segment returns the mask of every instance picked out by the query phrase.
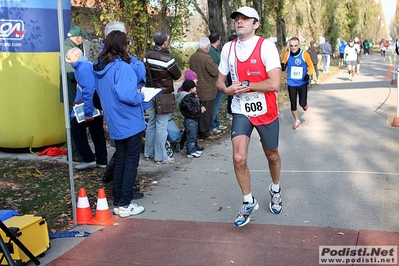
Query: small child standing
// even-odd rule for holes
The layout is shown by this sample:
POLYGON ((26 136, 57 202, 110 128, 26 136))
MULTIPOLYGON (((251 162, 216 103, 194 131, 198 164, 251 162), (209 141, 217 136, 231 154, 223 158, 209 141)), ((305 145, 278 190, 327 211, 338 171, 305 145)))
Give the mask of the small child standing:
POLYGON ((195 96, 196 90, 196 83, 192 80, 185 80, 182 86, 183 90, 177 93, 177 101, 179 104, 180 111, 184 118, 184 123, 185 131, 187 136, 186 143, 187 154, 187 158, 199 158, 203 151, 198 151, 196 147, 198 128, 198 123, 200 114, 206 111, 205 107, 200 105, 195 96))

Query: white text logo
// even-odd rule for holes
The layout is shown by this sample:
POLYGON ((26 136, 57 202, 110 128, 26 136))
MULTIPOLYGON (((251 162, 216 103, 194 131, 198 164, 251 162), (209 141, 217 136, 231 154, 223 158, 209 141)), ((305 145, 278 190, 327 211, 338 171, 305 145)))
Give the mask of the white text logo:
POLYGON ((20 20, 8 20, 0 19, 0 38, 7 40, 22 40, 26 31, 24 26, 24 22, 20 20))

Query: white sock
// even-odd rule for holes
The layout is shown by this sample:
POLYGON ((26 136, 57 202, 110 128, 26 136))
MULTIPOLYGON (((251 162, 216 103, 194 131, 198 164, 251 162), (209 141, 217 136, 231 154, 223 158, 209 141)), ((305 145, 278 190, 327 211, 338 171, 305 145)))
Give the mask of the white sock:
POLYGON ((253 203, 253 198, 252 193, 247 194, 249 195, 244 195, 244 202, 253 203))
POLYGON ((272 191, 277 192, 279 192, 280 189, 279 184, 276 184, 272 183, 272 191))

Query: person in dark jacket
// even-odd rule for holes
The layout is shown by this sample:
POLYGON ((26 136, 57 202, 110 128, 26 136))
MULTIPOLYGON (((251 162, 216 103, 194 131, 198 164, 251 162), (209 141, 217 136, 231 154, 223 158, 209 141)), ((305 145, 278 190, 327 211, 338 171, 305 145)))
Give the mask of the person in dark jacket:
MULTIPOLYGON (((71 48, 79 48, 84 55, 83 43, 84 37, 89 35, 78 26, 74 26, 70 28, 70 29, 64 42, 64 49, 65 55, 71 48)), ((68 101, 69 111, 71 111, 73 106, 74 101, 76 96, 77 82, 75 78, 74 71, 73 67, 69 64, 65 64, 66 69, 67 87, 68 97, 68 101)), ((73 140, 71 141, 73 161, 76 162, 83 162, 83 158, 80 155, 76 146, 75 142, 73 140)), ((63 93, 62 78, 60 78, 60 102, 64 103, 63 93)))
POLYGON ((217 138, 217 136, 211 134, 210 127, 212 122, 212 118, 214 109, 214 102, 216 95, 217 90, 216 87, 215 79, 218 75, 218 66, 211 57, 208 53, 211 47, 210 41, 208 37, 200 37, 198 48, 195 53, 190 56, 189 63, 190 69, 194 71, 198 76, 198 84, 197 93, 200 100, 201 105, 206 107, 207 112, 200 115, 199 128, 199 139, 205 139, 212 140, 217 138))
MULTIPOLYGON (((146 76, 146 82, 145 86, 149 87, 162 88, 162 94, 170 94, 174 92, 173 82, 181 77, 181 72, 175 60, 169 51, 168 44, 168 37, 166 33, 161 31, 154 34, 154 40, 155 44, 152 50, 148 51, 145 55, 144 62, 147 69, 146 76)), ((156 106, 155 102, 156 96, 153 99, 149 101, 150 108, 148 110, 149 118, 146 131, 146 138, 144 152, 145 160, 155 159, 153 160, 157 163, 161 163, 165 164, 174 162, 174 158, 170 158, 167 154, 165 143, 167 139, 167 129, 169 114, 156 114, 156 106)))
POLYGON ((202 155, 202 151, 198 151, 196 147, 198 128, 199 115, 207 110, 204 106, 200 106, 200 104, 196 98, 196 89, 197 87, 194 81, 190 80, 185 80, 182 86, 183 90, 177 94, 177 100, 179 104, 181 114, 184 116, 184 124, 186 135, 186 140, 187 158, 198 158, 202 155))
POLYGON ((308 50, 307 51, 309 54, 311 58, 314 68, 316 76, 316 78, 315 80, 312 74, 312 78, 311 82, 312 84, 316 83, 319 84, 319 75, 318 64, 318 60, 319 48, 315 45, 314 41, 310 41, 310 46, 308 50))

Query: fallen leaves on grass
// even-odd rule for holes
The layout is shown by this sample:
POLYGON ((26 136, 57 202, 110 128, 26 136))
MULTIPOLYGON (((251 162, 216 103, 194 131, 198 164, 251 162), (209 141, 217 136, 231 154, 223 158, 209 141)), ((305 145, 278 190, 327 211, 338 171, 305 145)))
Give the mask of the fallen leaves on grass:
MULTIPOLYGON (((15 210, 22 214, 38 214, 45 215, 49 229, 52 233, 70 230, 72 226, 69 222, 72 218, 71 189, 68 164, 54 160, 29 160, 9 159, 0 159, 0 209, 11 210, 15 210)), ((78 199, 78 192, 80 188, 85 188, 92 212, 95 216, 98 188, 105 188, 109 207, 112 206, 112 183, 103 183, 102 179, 105 169, 95 168, 86 171, 74 172, 74 178, 75 198, 78 199)), ((143 173, 139 173, 136 180, 139 184, 142 192, 149 190, 155 178, 149 174, 143 173)))

